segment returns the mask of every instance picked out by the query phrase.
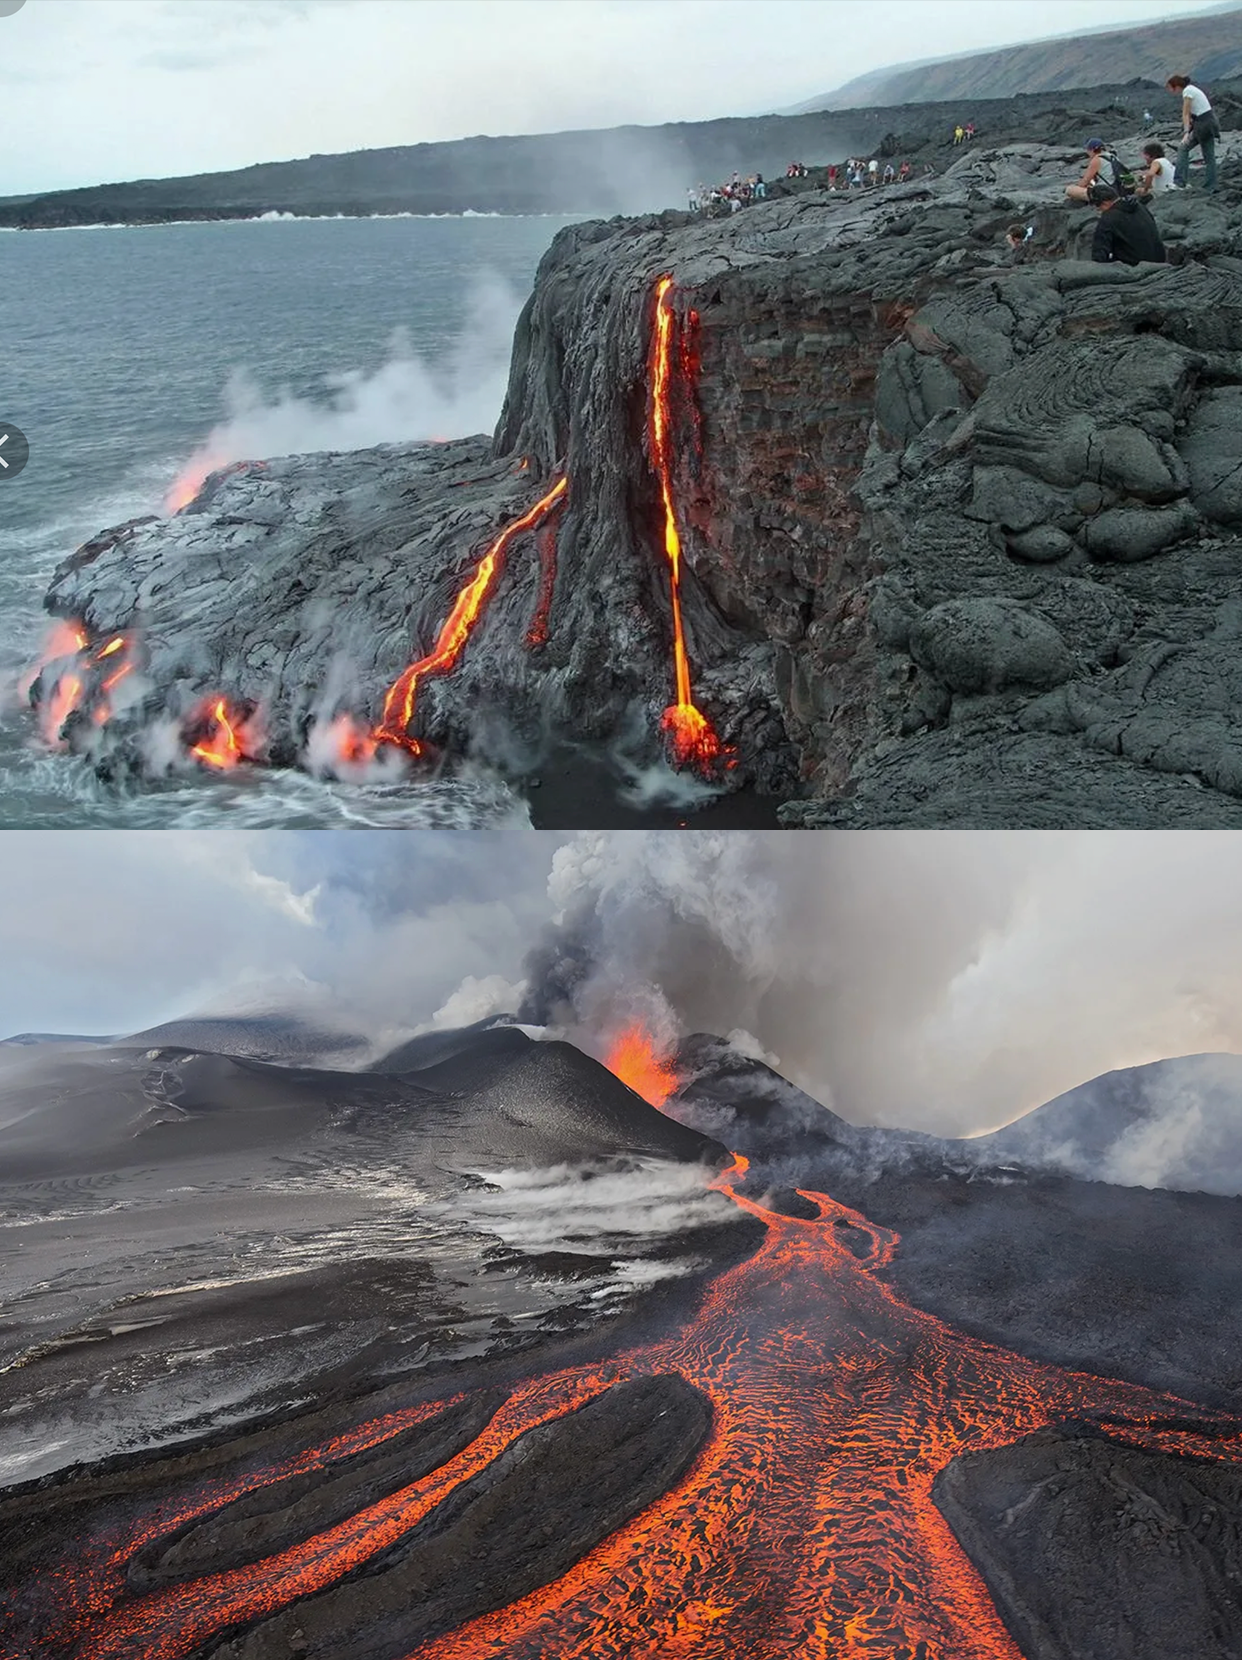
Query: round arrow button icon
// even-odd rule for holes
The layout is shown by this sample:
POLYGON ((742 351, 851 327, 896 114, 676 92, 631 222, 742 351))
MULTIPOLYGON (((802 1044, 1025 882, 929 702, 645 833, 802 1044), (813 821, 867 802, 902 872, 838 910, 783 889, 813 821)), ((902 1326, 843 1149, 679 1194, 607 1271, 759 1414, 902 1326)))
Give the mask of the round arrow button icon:
POLYGON ((15 478, 23 469, 29 457, 29 443, 24 433, 14 424, 0 420, 0 482, 15 478))

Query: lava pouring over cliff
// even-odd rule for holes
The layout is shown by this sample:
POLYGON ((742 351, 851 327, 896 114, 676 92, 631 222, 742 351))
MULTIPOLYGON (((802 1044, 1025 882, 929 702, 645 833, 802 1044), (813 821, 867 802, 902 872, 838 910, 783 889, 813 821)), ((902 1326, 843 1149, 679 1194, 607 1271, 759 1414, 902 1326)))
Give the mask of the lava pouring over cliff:
MULTIPOLYGON (((1003 1446, 1057 1421, 1088 1421, 1134 1447, 1242 1464, 1242 1421, 1141 1387, 1044 1365, 971 1337, 904 1303, 884 1278, 899 1238, 821 1192, 805 1191, 809 1220, 772 1212, 741 1191, 747 1161, 738 1159, 707 1183, 764 1226, 762 1242, 750 1258, 718 1275, 679 1326, 601 1362, 561 1365, 518 1378, 480 1432, 434 1470, 317 1529, 307 1509, 300 1539, 272 1554, 205 1573, 184 1569, 154 1590, 131 1589, 128 1563, 186 1526, 293 1474, 321 1470, 325 1481, 358 1446, 375 1446, 463 1398, 462 1392, 421 1401, 268 1469, 249 1464, 75 1544, 32 1588, 22 1653, 87 1660, 186 1660, 290 1610, 298 1629, 320 1630, 318 1597, 361 1568, 382 1576, 392 1548, 535 1428, 565 1419, 627 1380, 676 1376, 711 1403, 711 1424, 688 1471, 666 1491, 529 1594, 404 1646, 393 1632, 365 1649, 388 1660, 543 1660, 549 1653, 581 1660, 618 1660, 639 1653, 710 1660, 1021 1660, 985 1586, 933 1501, 933 1480, 959 1453, 1003 1446)), ((353 1631, 319 1638, 315 1653, 345 1652, 353 1631)), ((278 1626, 257 1652, 276 1652, 288 1635, 278 1626)))
POLYGON ((469 580, 460 590, 430 652, 407 667, 386 692, 381 718, 371 732, 372 740, 402 747, 417 757, 423 753, 424 745, 408 731, 414 714, 418 683, 425 675, 448 672, 458 660, 490 594, 509 545, 519 534, 539 524, 564 496, 569 483, 563 475, 525 514, 504 528, 488 547, 469 580))
POLYGON ((666 708, 661 721, 679 766, 694 762, 706 771, 721 755, 721 743, 707 718, 693 702, 681 607, 681 542, 673 496, 673 436, 672 395, 675 361, 685 375, 686 355, 672 304, 673 278, 667 275, 660 278, 655 290, 655 320, 650 371, 650 447, 660 487, 664 526, 664 552, 669 564, 676 700, 666 708))

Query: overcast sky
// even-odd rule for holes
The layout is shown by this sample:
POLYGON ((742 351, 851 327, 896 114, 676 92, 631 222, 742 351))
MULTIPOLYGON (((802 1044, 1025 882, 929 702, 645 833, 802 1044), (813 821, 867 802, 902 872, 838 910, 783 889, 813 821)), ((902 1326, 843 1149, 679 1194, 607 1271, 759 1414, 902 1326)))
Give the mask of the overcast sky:
POLYGON ((141 177, 164 177, 325 153, 457 138, 743 115, 786 109, 876 67, 1203 9, 1173 0, 797 0, 27 0, 15 14, 0 17, 0 196, 141 177))
MULTIPOLYGON (((651 975, 685 1029, 748 1030, 796 1081, 852 1118, 961 1134, 992 1127, 1105 1070, 1181 1053, 1242 1049, 1242 836, 1209 832, 624 833, 563 836, 517 829, 492 832, 6 832, 0 864, 0 1036, 25 1029, 120 1034, 187 1013, 252 1011, 304 1004, 378 1037, 429 1022, 450 998, 461 1021, 518 1004, 503 993, 521 980, 526 953, 555 916, 594 916, 597 1021, 641 1001, 651 975)), ((577 1039, 587 1048, 598 1027, 585 1021, 577 1039)))

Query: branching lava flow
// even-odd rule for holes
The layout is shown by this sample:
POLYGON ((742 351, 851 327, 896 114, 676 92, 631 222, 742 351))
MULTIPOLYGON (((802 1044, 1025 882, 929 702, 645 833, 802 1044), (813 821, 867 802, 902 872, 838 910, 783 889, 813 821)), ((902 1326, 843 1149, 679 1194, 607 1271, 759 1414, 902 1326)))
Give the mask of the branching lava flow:
POLYGON ((1242 1422, 1144 1388, 1041 1364, 970 1337, 902 1301, 883 1276, 899 1238, 823 1193, 805 1192, 817 1214, 809 1221, 771 1212, 738 1190, 748 1167, 740 1156, 710 1184, 765 1226, 757 1253, 715 1278, 682 1329, 599 1363, 557 1368, 519 1382, 477 1438, 437 1470, 266 1559, 137 1595, 125 1590, 125 1564, 140 1547, 237 1496, 300 1469, 323 1468, 359 1445, 375 1445, 438 1408, 424 1402, 284 1465, 191 1495, 115 1538, 78 1542, 57 1571, 40 1580, 34 1653, 94 1660, 181 1660, 224 1631, 265 1617, 375 1559, 533 1427, 570 1413, 625 1379, 676 1373, 710 1399, 713 1424, 693 1466, 673 1488, 548 1585, 422 1645, 411 1660, 544 1660, 618 1660, 639 1653, 710 1660, 1021 1660, 983 1584, 932 1500, 933 1479, 958 1453, 1001 1446, 1060 1419, 1094 1420, 1123 1442, 1171 1453, 1242 1463, 1242 1422))

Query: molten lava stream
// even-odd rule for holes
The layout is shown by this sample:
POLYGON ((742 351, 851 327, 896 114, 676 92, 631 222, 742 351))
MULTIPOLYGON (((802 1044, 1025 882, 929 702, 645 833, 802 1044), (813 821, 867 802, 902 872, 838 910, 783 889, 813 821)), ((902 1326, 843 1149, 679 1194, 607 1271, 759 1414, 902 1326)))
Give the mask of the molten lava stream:
POLYGON ((517 535, 540 522, 567 491, 567 478, 561 477, 526 513, 505 528, 491 543, 467 584, 460 591, 430 653, 410 665, 387 690, 381 718, 371 733, 373 740, 402 746, 415 755, 422 754, 422 745, 409 734, 419 680, 427 674, 446 672, 455 665, 476 623, 498 573, 508 546, 517 535))
POLYGON ((204 764, 219 771, 230 770, 247 757, 240 733, 241 715, 231 710, 225 697, 218 697, 210 702, 206 715, 207 733, 190 750, 190 754, 204 764))
MULTIPOLYGON (((520 1383, 477 1439, 434 1473, 267 1560, 114 1603, 125 1558, 142 1541, 171 1531, 177 1520, 164 1512, 96 1568, 81 1549, 62 1577, 47 1576, 48 1626, 75 1635, 77 1660, 177 1660, 228 1626, 254 1619, 328 1585, 380 1553, 528 1429, 571 1411, 620 1380, 675 1372, 711 1398, 713 1427, 693 1466, 673 1489, 544 1588, 421 1646, 411 1660, 545 1659, 618 1660, 638 1653, 709 1660, 1021 1660, 982 1583, 931 1499, 933 1478, 959 1453, 1001 1446, 1059 1419, 1093 1418, 1136 1445, 1242 1463, 1242 1422, 1148 1390, 1031 1361, 970 1337, 909 1306, 876 1273, 892 1260, 899 1239, 824 1194, 807 1192, 819 1215, 804 1221, 769 1212, 736 1190, 747 1163, 739 1158, 711 1184, 766 1226, 757 1254, 717 1277, 683 1330, 599 1364, 560 1368, 520 1383)), ((202 1514, 224 1499, 195 1496, 184 1512, 202 1514)), ((373 1444, 396 1430, 363 1425, 373 1444)))
MULTIPOLYGON (((681 545, 672 493, 673 453, 671 396, 672 392, 675 320, 671 297, 673 278, 664 275, 657 283, 655 320, 651 372, 650 433, 652 454, 660 486, 664 520, 664 547, 670 570, 670 598, 673 624, 676 701, 663 712, 662 726, 669 735, 674 757, 681 766, 693 761, 706 769, 721 756, 721 744, 709 721, 693 702, 681 611, 680 582, 681 545)), ((686 355, 680 351, 677 356, 685 373, 686 355)))

